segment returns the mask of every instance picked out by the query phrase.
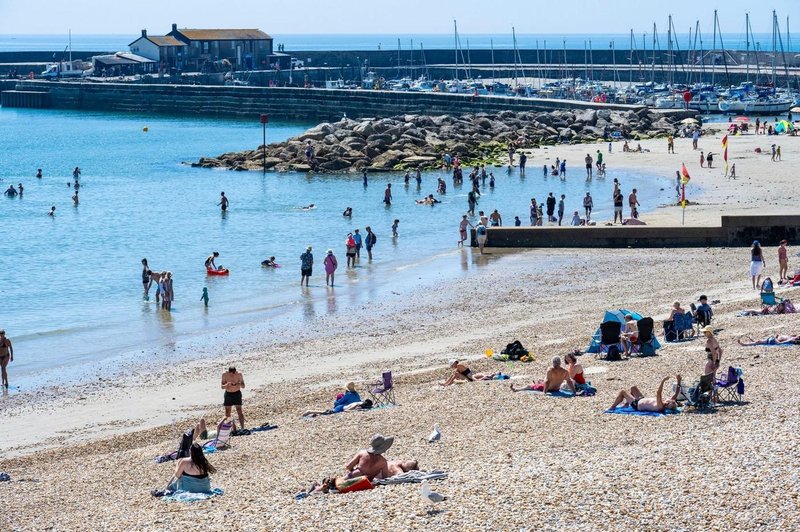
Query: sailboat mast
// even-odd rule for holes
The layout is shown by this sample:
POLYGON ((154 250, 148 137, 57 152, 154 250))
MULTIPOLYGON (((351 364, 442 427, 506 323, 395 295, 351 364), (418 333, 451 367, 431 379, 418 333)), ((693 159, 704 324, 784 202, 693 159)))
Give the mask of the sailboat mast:
POLYGON ((656 49, 657 36, 656 31, 656 25, 654 21, 653 28, 652 53, 651 79, 651 82, 654 83, 655 75, 656 49))
POLYGON ((746 13, 746 24, 745 28, 746 38, 746 56, 747 60, 746 65, 746 82, 750 83, 750 73, 749 69, 750 65, 750 43, 749 24, 750 26, 749 19, 749 13, 746 13))
POLYGON ((776 34, 777 18, 776 13, 773 9, 773 18, 772 37, 773 41, 772 58, 772 83, 773 89, 776 85, 776 74, 777 52, 777 41, 776 34))
POLYGON ((513 54, 514 64, 513 79, 516 85, 518 85, 517 78, 517 43, 515 33, 515 29, 512 25, 512 32, 513 54))
POLYGON ((633 74, 633 57, 635 46, 635 42, 633 28, 630 31, 630 50, 629 73, 629 86, 632 86, 633 74))
POLYGON ((492 70, 492 83, 494 86, 495 80, 495 59, 494 54, 493 39, 490 39, 491 54, 492 70))
POLYGON ((414 64, 414 46, 413 39, 414 38, 410 39, 410 76, 413 81, 415 79, 414 64))
POLYGON ((454 81, 458 78, 459 61, 458 56, 458 37, 457 22, 454 18, 454 46, 455 60, 454 81))
POLYGON ((671 15, 668 15, 668 28, 667 37, 668 41, 667 45, 668 63, 668 73, 667 78, 670 85, 674 84, 672 65, 673 67, 672 46, 672 19, 671 15))
POLYGON ((72 61, 73 61, 72 56, 71 36, 71 29, 69 29, 69 55, 70 67, 71 69, 72 61))
POLYGON ((715 86, 715 67, 716 61, 714 53, 715 53, 716 47, 717 23, 717 10, 714 10, 713 35, 713 39, 711 55, 712 63, 712 69, 711 84, 715 86))

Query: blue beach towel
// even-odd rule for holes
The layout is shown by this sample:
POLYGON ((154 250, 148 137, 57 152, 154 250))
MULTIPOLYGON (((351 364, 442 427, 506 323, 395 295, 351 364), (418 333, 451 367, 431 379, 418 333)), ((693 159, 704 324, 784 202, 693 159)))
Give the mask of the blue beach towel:
POLYGON ((195 502, 207 500, 213 497, 221 495, 225 492, 219 488, 214 488, 210 491, 205 493, 199 493, 183 491, 177 491, 162 498, 164 501, 171 502, 195 502))
POLYGON ((553 397, 570 398, 576 397, 574 393, 570 391, 561 390, 554 392, 549 392, 545 393, 541 391, 525 390, 525 392, 534 395, 544 395, 553 397))
POLYGON ((617 414, 654 417, 664 417, 665 415, 676 414, 680 413, 680 410, 668 410, 663 413, 658 412, 642 411, 637 411, 630 407, 619 407, 615 409, 609 409, 604 412, 610 414, 617 414))

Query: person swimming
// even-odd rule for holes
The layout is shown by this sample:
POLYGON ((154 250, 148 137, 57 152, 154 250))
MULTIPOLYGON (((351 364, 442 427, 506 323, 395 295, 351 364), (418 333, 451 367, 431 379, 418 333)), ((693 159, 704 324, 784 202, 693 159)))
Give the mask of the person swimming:
POLYGON ((351 217, 352 215, 352 208, 348 206, 344 211, 343 213, 343 217, 351 217))
POLYGON ((273 267, 273 268, 278 266, 275 261, 275 257, 270 255, 269 259, 263 260, 261 263, 262 266, 267 267, 273 267))
POLYGON ((313 203, 306 206, 301 207, 302 210, 311 210, 316 208, 315 203, 314 205, 313 203))

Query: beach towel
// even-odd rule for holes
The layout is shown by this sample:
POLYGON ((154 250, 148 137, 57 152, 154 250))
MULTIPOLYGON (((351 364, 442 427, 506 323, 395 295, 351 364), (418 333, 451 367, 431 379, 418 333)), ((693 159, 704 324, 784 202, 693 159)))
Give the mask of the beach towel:
POLYGON ((272 425, 268 423, 266 423, 262 425, 261 426, 250 429, 251 432, 258 432, 267 431, 275 429, 279 428, 278 427, 277 425, 272 425))
POLYGON ((532 395, 543 395, 555 397, 567 398, 571 398, 575 397, 575 393, 571 392, 572 391, 559 390, 555 392, 548 392, 546 393, 542 391, 536 390, 524 390, 528 393, 532 395))
POLYGON ((207 500, 213 497, 223 495, 224 491, 219 488, 214 488, 210 491, 205 493, 199 493, 184 491, 177 491, 163 497, 161 498, 165 501, 170 502, 195 502, 207 500))
POLYGON ((448 475, 444 472, 439 470, 429 471, 413 470, 384 479, 378 479, 373 481, 373 484, 378 485, 389 485, 409 483, 420 483, 425 480, 435 480, 446 479, 448 475))
POLYGON ((641 411, 636 410, 630 407, 618 407, 615 409, 609 409, 604 412, 610 414, 617 414, 654 417, 663 417, 667 415, 680 413, 680 409, 674 410, 667 410, 663 413, 659 412, 641 411))

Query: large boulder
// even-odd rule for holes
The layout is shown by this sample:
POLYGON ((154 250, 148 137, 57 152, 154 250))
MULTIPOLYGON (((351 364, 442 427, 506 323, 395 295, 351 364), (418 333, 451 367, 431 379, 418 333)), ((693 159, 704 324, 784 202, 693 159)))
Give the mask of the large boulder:
POLYGON ((593 126, 596 125, 597 119, 597 111, 593 109, 588 109, 583 111, 577 111, 575 114, 575 121, 582 122, 587 125, 593 126))
POLYGON ((391 170, 401 161, 405 154, 401 151, 397 150, 389 150, 380 154, 373 158, 370 168, 377 170, 391 170))

